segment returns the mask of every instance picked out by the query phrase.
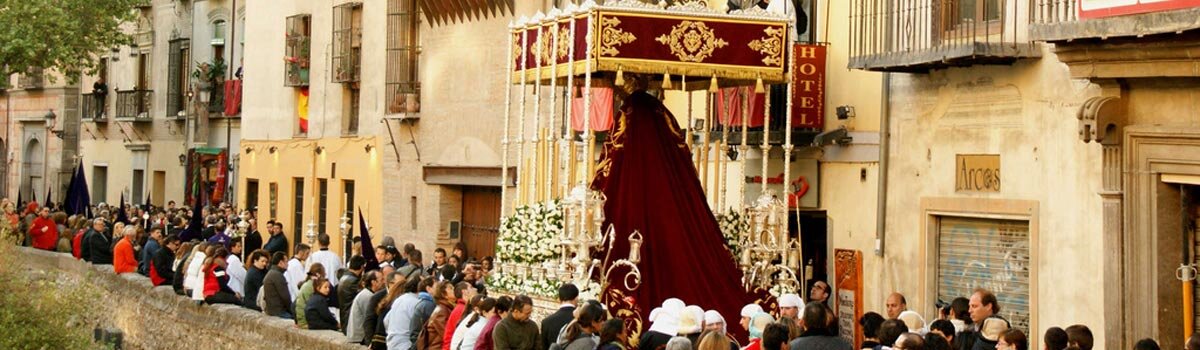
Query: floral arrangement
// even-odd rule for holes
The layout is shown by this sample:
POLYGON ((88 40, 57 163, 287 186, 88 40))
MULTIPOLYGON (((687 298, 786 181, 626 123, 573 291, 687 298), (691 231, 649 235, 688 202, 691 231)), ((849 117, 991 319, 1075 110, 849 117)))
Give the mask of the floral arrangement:
POLYGON ((557 261, 561 254, 559 247, 558 240, 563 230, 563 210, 558 200, 518 207, 512 216, 503 219, 497 242, 496 255, 499 261, 504 262, 523 264, 538 264, 549 261, 557 261))
POLYGON ((797 293, 796 289, 789 285, 785 284, 773 284, 769 290, 769 294, 777 298, 784 294, 793 294, 797 293))
POLYGON ((513 293, 535 296, 548 297, 556 296, 560 282, 555 278, 536 278, 532 276, 523 279, 519 276, 513 273, 504 273, 502 274, 494 274, 488 277, 488 288, 491 289, 501 290, 513 293))
POLYGON ((747 217, 741 212, 730 208, 727 212, 720 214, 716 216, 726 247, 732 255, 735 261, 740 256, 742 249, 743 234, 750 231, 750 223, 747 217))

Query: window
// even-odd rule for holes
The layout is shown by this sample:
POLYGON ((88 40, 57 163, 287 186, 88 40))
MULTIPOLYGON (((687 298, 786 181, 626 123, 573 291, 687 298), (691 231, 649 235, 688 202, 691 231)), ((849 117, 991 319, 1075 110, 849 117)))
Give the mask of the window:
POLYGON ((145 170, 141 169, 134 169, 133 172, 131 182, 131 194, 130 203, 141 203, 144 199, 144 190, 145 170))
POLYGON ((170 41, 169 48, 168 95, 166 117, 173 118, 179 117, 185 114, 187 84, 190 40, 186 39, 178 39, 170 41))
POLYGON ((360 78, 360 70, 362 3, 358 2, 352 2, 333 7, 333 46, 332 61, 334 72, 331 78, 334 83, 347 83, 358 82, 360 78))
POLYGON ((259 185, 257 179, 247 179, 246 190, 246 199, 243 207, 249 210, 257 213, 258 209, 259 201, 259 185))
POLYGON ((943 7, 941 11, 944 25, 942 32, 951 32, 945 36, 950 38, 968 35, 973 36, 979 34, 991 33, 998 34, 1003 4, 1003 0, 948 0, 940 2, 943 7))
POLYGON ((106 202, 107 186, 107 166, 93 166, 92 179, 91 185, 93 185, 92 190, 91 198, 94 205, 104 202, 106 202))
POLYGON ((317 223, 318 221, 317 235, 321 234, 326 232, 326 220, 328 205, 328 186, 327 179, 319 179, 318 187, 319 186, 318 192, 319 200, 317 223))
POLYGON ((387 45, 387 56, 385 105, 389 114, 393 114, 416 110, 416 105, 409 106, 410 103, 415 103, 420 91, 418 63, 420 54, 420 41, 419 30, 420 26, 419 13, 417 9, 417 0, 388 0, 387 45))
POLYGON ((354 227, 359 224, 357 216, 355 214, 356 207, 355 202, 355 182, 352 180, 343 180, 343 191, 345 200, 343 217, 349 218, 349 229, 345 234, 347 242, 345 242, 345 247, 351 247, 356 238, 354 232, 354 227))
POLYGON ((293 203, 293 217, 292 224, 293 234, 292 241, 294 245, 302 242, 302 227, 305 227, 303 221, 304 191, 304 178, 293 178, 293 192, 294 196, 293 203))
POLYGON ((307 14, 289 16, 286 21, 285 60, 287 67, 285 77, 285 86, 308 86, 309 82, 311 30, 311 16, 307 14))
POLYGON ((994 292, 1002 308, 1000 314, 1016 328, 1029 333, 1030 319, 1030 276, 1029 225, 1027 221, 985 219, 953 217, 939 217, 937 247, 938 256, 936 293, 938 300, 948 302, 958 297, 969 297, 977 287, 994 292))
POLYGON ((225 45, 226 29, 226 20, 217 20, 212 23, 213 34, 212 34, 211 45, 216 46, 221 46, 225 45))
POLYGON ((269 205, 270 205, 268 217, 272 220, 276 220, 277 216, 278 194, 278 184, 272 181, 269 185, 269 205))
POLYGON ((410 227, 413 231, 417 229, 417 207, 418 201, 416 196, 411 196, 410 201, 410 227))
POLYGON ((142 52, 137 54, 137 67, 138 70, 136 90, 148 90, 150 83, 151 65, 149 52, 142 52))

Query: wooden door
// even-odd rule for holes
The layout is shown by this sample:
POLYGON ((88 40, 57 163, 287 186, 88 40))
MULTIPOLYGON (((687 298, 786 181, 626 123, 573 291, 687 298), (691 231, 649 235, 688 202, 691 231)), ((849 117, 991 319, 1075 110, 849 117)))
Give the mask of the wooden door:
POLYGON ((495 247, 499 229, 500 217, 500 189, 496 187, 463 187, 462 211, 463 215, 461 235, 462 241, 466 244, 468 256, 478 259, 488 256, 494 256, 495 247))

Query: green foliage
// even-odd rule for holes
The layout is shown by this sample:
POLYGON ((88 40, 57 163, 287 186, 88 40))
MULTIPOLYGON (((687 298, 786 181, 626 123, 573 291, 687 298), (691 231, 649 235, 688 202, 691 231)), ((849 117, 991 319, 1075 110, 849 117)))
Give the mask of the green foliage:
POLYGON ((91 340, 91 330, 98 315, 89 306, 101 296, 90 284, 74 283, 61 283, 54 274, 40 271, 31 271, 13 255, 15 248, 8 244, 0 244, 0 285, 5 286, 5 291, 0 294, 0 349, 91 349, 97 346, 91 340))
MULTIPOLYGON (((131 37, 119 29, 121 24, 130 22, 137 16, 133 6, 143 4, 147 0, 56 0, 50 1, 0 0, 0 65, 3 69, 3 76, 26 71, 35 67, 52 69, 61 73, 73 82, 81 73, 95 73, 100 57, 112 47, 131 43, 131 37)), ((53 75, 47 75, 48 79, 53 79, 53 75)))

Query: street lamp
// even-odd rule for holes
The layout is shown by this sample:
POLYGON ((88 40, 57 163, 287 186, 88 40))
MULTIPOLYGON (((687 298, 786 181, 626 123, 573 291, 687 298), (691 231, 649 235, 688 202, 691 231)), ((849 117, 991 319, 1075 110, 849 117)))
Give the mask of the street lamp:
POLYGON ((344 245, 343 250, 343 254, 347 260, 349 259, 350 245, 349 238, 349 234, 351 227, 350 222, 350 218, 345 213, 340 219, 339 229, 341 234, 341 238, 344 245))
MULTIPOLYGON (((57 117, 52 108, 44 116, 46 130, 45 143, 43 146, 43 184, 49 188, 49 173, 48 169, 49 163, 48 159, 49 151, 50 136, 56 122, 57 117)), ((43 203, 44 205, 49 206, 49 203, 43 203)), ((36 191, 36 189, 31 189, 31 191, 36 191)))

